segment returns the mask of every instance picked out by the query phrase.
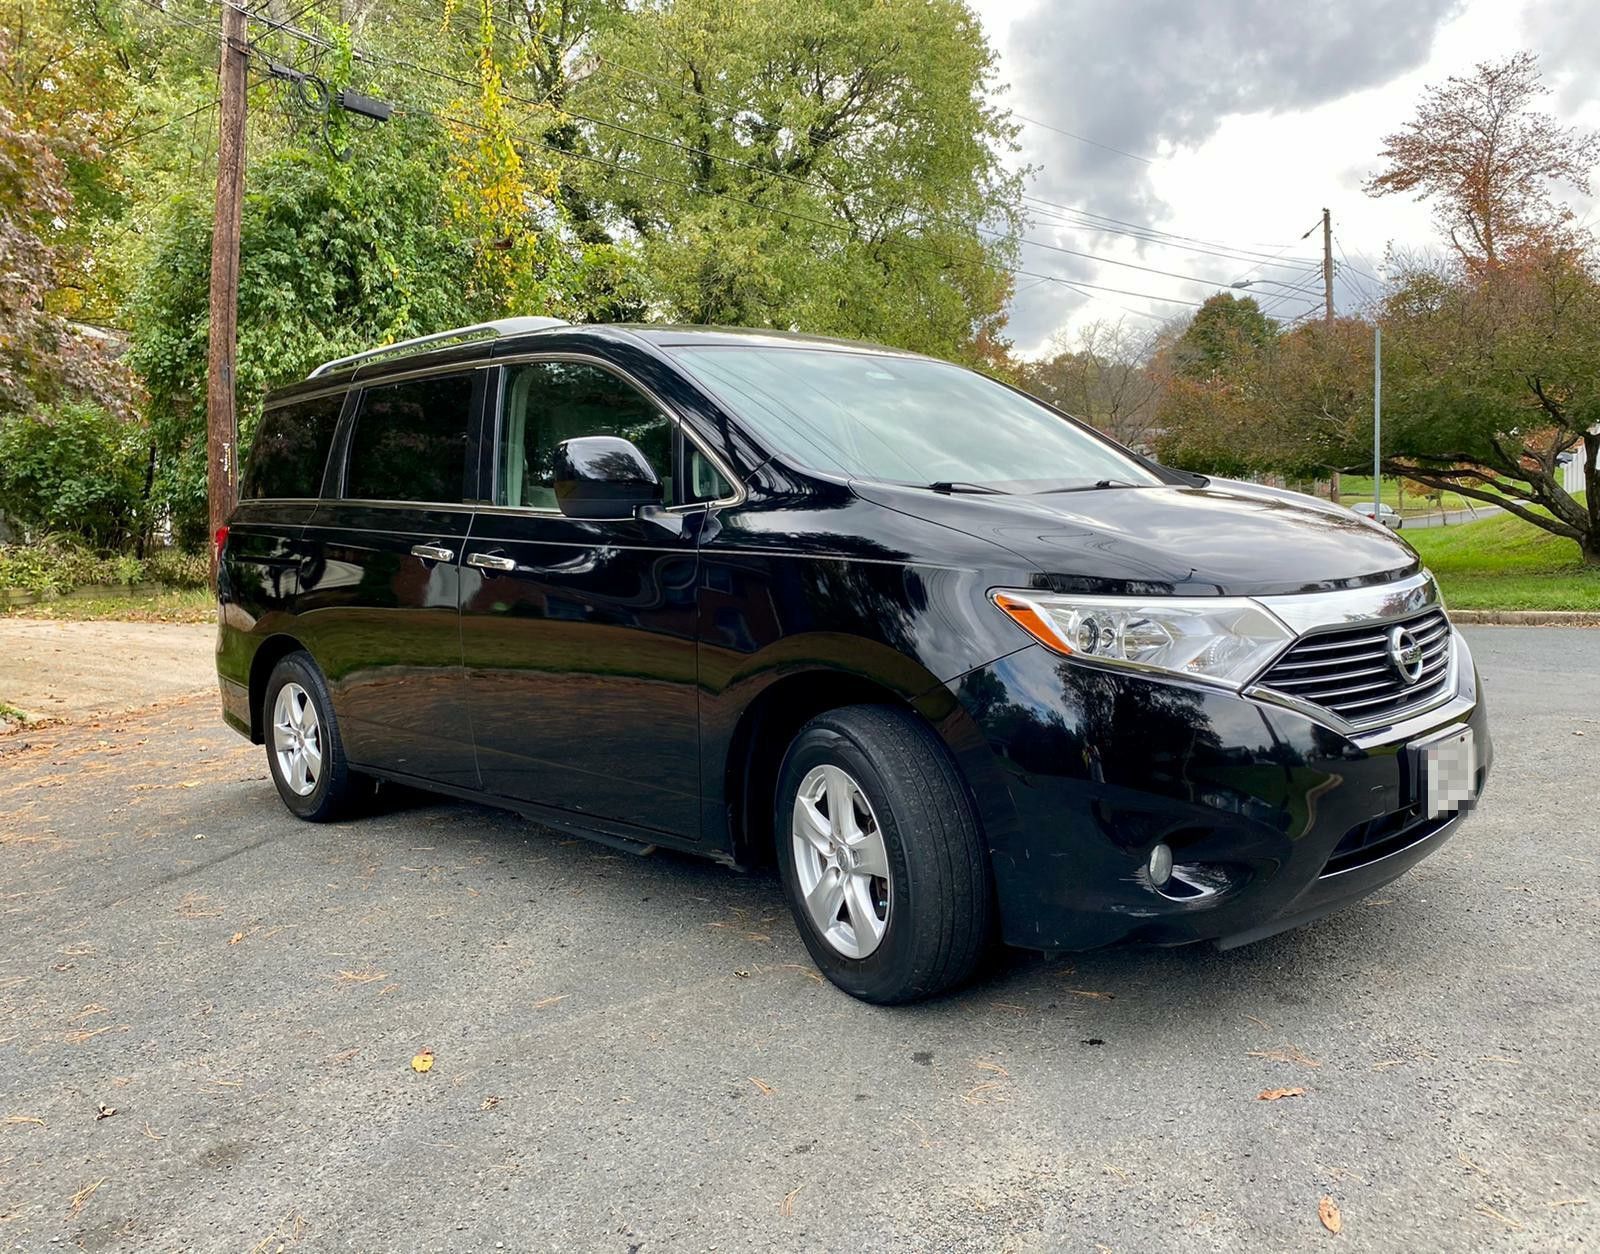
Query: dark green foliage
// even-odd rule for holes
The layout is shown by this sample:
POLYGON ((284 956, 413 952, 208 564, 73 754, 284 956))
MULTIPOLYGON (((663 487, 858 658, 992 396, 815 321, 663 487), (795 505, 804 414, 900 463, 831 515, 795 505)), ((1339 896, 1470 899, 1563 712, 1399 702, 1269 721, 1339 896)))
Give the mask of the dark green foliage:
MULTIPOLYGON (((318 363, 365 347, 472 321, 481 311, 466 306, 461 277, 471 265, 470 247, 454 228, 443 195, 443 139, 429 121, 393 122, 394 130, 356 145, 349 166, 294 151, 270 157, 251 170, 242 223, 237 390, 241 447, 248 448, 264 391, 304 375, 318 363)), ((137 296, 133 362, 149 389, 149 421, 159 457, 154 496, 171 515, 175 536, 185 545, 204 543, 206 520, 204 422, 211 204, 198 194, 175 200, 162 219, 156 253, 137 296)))
POLYGON ((34 536, 58 532, 76 536, 96 548, 109 549, 127 545, 141 534, 141 510, 147 453, 141 431, 91 402, 65 401, 20 414, 0 415, 0 511, 12 526, 34 536))

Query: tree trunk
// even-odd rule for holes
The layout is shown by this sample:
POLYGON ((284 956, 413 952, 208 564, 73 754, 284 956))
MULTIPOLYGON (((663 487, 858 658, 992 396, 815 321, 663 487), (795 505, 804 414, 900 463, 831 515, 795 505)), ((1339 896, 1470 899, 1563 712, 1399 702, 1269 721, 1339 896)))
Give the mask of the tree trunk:
POLYGON ((1340 504, 1341 484, 1340 473, 1337 469, 1330 473, 1329 486, 1329 501, 1335 504, 1340 504))

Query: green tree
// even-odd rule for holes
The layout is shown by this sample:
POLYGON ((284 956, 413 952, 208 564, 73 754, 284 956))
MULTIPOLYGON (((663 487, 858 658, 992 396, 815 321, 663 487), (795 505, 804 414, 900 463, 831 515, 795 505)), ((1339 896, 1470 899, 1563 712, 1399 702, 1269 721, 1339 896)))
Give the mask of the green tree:
POLYGON ((1600 264, 1593 245, 1586 249, 1556 248, 1522 256, 1491 271, 1444 266, 1407 273, 1387 304, 1384 317, 1385 404, 1383 462, 1388 473, 1498 505, 1533 524, 1577 543, 1586 562, 1600 565, 1600 264), (1585 488, 1583 500, 1563 489, 1556 458, 1576 449, 1583 465, 1585 488))
POLYGON ((1277 325, 1263 314, 1254 298, 1218 293, 1206 301, 1178 336, 1158 352, 1155 365, 1167 381, 1156 407, 1154 445, 1160 459, 1185 468, 1237 477, 1276 467, 1270 440, 1271 418, 1266 392, 1271 353, 1276 341, 1277 325))
MULTIPOLYGON (((495 311, 472 303, 472 293, 460 280, 474 264, 472 241, 455 225, 443 186, 449 148, 441 130, 428 118, 396 119, 380 141, 355 144, 348 163, 292 150, 259 162, 250 174, 242 221, 237 385, 242 442, 248 443, 265 389, 301 376, 320 361, 371 346, 476 320, 495 311)), ((133 364, 147 383, 158 470, 151 490, 186 543, 203 542, 206 518, 204 424, 211 204, 199 193, 174 200, 161 221, 156 248, 135 304, 133 364)))
POLYGON ((594 53, 601 66, 628 66, 631 73, 595 74, 569 105, 594 159, 584 179, 605 217, 641 244, 659 316, 686 321, 771 326, 867 337, 940 354, 970 357, 1003 323, 1020 180, 1001 165, 1015 128, 985 101, 995 61, 973 13, 957 0, 679 0, 643 9, 595 37, 594 53))
POLYGON ((119 549, 138 537, 142 529, 141 511, 145 470, 145 442, 142 430, 91 402, 65 401, 0 420, 0 498, 8 521, 38 538, 49 533, 69 533, 100 549, 119 549))

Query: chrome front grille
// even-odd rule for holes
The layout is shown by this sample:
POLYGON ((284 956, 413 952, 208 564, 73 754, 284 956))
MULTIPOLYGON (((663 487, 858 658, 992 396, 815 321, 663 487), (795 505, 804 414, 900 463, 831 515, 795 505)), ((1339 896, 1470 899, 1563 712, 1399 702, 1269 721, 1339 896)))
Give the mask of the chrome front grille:
POLYGON ((1357 725, 1372 725, 1440 699, 1450 678, 1451 627, 1442 610, 1435 608, 1401 619, 1350 626, 1306 635, 1289 648, 1258 681, 1260 685, 1324 708, 1357 725), (1421 649, 1420 673, 1410 683, 1392 654, 1395 628, 1403 628, 1421 649))

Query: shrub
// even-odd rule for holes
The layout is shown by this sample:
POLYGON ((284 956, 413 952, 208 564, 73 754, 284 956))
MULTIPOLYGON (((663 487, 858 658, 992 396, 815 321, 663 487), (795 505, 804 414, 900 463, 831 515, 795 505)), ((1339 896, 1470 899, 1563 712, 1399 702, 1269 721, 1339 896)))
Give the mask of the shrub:
POLYGON ((144 579, 174 589, 200 589, 211 585, 208 554, 187 552, 173 548, 151 552, 144 563, 144 579))
POLYGON ((173 549, 156 551, 144 562, 130 554, 100 555, 84 547, 72 537, 53 534, 37 544, 22 546, 0 545, 0 589, 20 589, 39 596, 61 595, 86 585, 131 585, 149 581, 179 589, 203 588, 209 585, 209 557, 173 549))
POLYGON ((29 412, 0 416, 0 509, 12 523, 28 534, 71 533, 98 549, 121 548, 139 534, 147 447, 142 429, 89 402, 65 401, 29 412))

